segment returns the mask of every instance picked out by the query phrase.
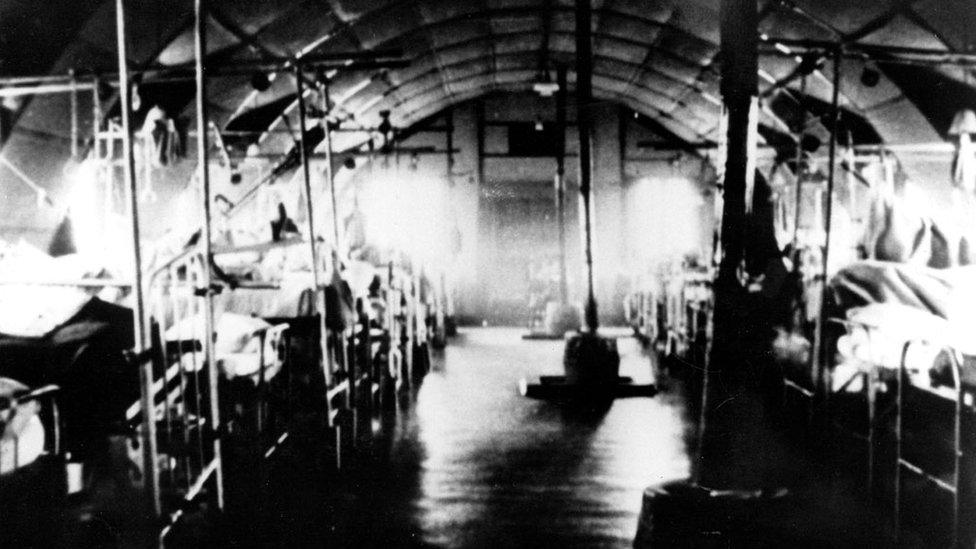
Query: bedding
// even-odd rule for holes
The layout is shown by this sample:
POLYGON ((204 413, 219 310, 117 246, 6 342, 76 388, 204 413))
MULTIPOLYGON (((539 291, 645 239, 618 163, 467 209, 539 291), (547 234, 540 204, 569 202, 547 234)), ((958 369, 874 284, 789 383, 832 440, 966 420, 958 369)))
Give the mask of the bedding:
MULTIPOLYGON (((264 339, 265 375, 266 379, 271 379, 280 371, 282 364, 277 360, 272 360, 276 351, 272 346, 270 338, 262 338, 262 334, 267 334, 274 326, 264 320, 251 316, 225 312, 216 319, 217 336, 214 349, 218 367, 224 376, 229 379, 249 377, 256 381, 261 367, 262 350, 261 346, 264 339)), ((165 336, 167 341, 176 341, 189 338, 203 332, 203 319, 200 314, 190 319, 179 322, 167 330, 165 336)), ((194 371, 201 366, 201 360, 186 352, 181 358, 184 371, 194 371)))
POLYGON ((948 346, 962 354, 962 381, 964 386, 976 386, 976 338, 971 337, 976 321, 976 270, 970 266, 939 270, 922 266, 876 261, 865 261, 850 265, 837 273, 830 283, 831 317, 849 320, 847 333, 838 339, 839 369, 853 372, 868 365, 898 369, 905 341, 926 341, 928 345, 912 345, 905 363, 915 384, 923 386, 953 386, 951 362, 944 349, 948 346))
POLYGON ((260 289, 245 289, 234 291, 226 291, 215 296, 214 303, 217 310, 227 313, 265 317, 294 317, 308 314, 301 309, 302 295, 313 286, 312 274, 308 272, 288 273, 277 282, 278 288, 260 289))
POLYGON ((127 361, 124 353, 133 346, 132 310, 90 297, 73 316, 42 336, 26 336, 0 333, 0 376, 12 378, 30 387, 54 384, 61 387, 60 405, 64 412, 66 437, 69 448, 81 438, 95 437, 106 432, 118 418, 122 417, 128 405, 139 397, 138 370, 127 361))
POLYGON ((945 269, 937 269, 907 264, 869 260, 855 263, 840 270, 830 281, 828 289, 831 306, 830 315, 844 317, 844 312, 851 308, 880 303, 898 304, 928 312, 936 316, 955 322, 971 322, 976 320, 976 266, 968 266, 945 269))
POLYGON ((44 452, 45 429, 38 415, 39 404, 33 401, 8 408, 8 403, 19 394, 28 391, 28 387, 12 379, 0 377, 0 475, 8 474, 19 468, 33 463, 44 452))

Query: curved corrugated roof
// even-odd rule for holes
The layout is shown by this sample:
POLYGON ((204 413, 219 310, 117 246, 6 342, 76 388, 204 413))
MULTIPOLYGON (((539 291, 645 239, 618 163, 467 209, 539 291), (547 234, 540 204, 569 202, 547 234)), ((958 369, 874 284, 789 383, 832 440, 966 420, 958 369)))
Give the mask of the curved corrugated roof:
MULTIPOLYGON (((451 105, 497 91, 527 91, 540 77, 540 68, 567 64, 572 87, 575 46, 573 0, 274 0, 212 0, 208 29, 210 62, 325 53, 400 50, 408 65, 402 68, 339 70, 330 81, 339 117, 367 125, 377 124, 381 110, 391 110, 394 125, 407 127, 451 105)), ((714 140, 720 106, 717 68, 719 0, 593 0, 594 94, 601 100, 619 102, 657 121, 678 139, 690 142, 714 140)), ((772 37, 972 52, 976 43, 976 10, 968 0, 770 0, 761 3, 760 32, 772 37)), ((975 99, 967 72, 957 66, 920 67, 886 63, 877 59, 849 59, 844 64, 841 92, 843 107, 869 124, 885 143, 930 142, 944 137, 947 116, 975 99), (859 82, 864 66, 880 70, 882 79, 872 88, 859 82)), ((109 72, 115 69, 114 1, 74 0, 39 2, 1 0, 0 31, 4 55, 0 69, 8 74, 63 73, 68 70, 109 72)), ((132 63, 136 68, 192 62, 192 3, 185 0, 132 0, 127 3, 132 63)), ((44 185, 55 181, 67 149, 66 96, 37 97, 17 111, 17 122, 5 145, 5 154, 44 185)), ((254 91, 247 76, 213 78, 208 91, 213 117, 220 126, 261 132, 282 123, 273 111, 293 108, 294 79, 290 76, 276 79, 266 92, 254 91)), ((788 106, 798 100, 797 59, 766 48, 762 57, 760 86, 766 99, 762 120, 765 134, 787 132, 788 106)), ((192 89, 144 85, 144 95, 169 98, 171 115, 191 113, 192 89)), ((830 64, 807 79, 806 92, 811 100, 830 101, 830 64)), ((267 145, 283 144, 287 137, 271 137, 267 145)), ((354 134, 338 145, 351 146, 357 138, 354 134)))

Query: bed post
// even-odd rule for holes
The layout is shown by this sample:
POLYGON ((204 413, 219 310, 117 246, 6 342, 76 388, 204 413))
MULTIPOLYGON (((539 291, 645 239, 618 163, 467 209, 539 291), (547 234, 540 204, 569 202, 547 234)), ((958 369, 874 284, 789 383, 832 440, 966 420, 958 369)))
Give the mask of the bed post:
MULTIPOLYGON (((139 222, 137 184, 135 176, 135 163, 132 140, 130 83, 127 58, 124 1, 116 0, 116 22, 121 114, 123 130, 122 141, 124 160, 123 164, 129 202, 129 221, 131 226, 133 254, 133 276, 132 283, 133 303, 134 355, 140 357, 145 349, 145 309, 139 222)), ((158 453, 152 385, 153 377, 151 362, 139 360, 140 370, 141 404, 143 417, 143 427, 142 432, 145 484, 154 518, 161 514, 161 503, 159 489, 158 453)), ((98 91, 96 86, 94 93, 96 105, 98 91)))
POLYGON ((198 175, 201 184, 203 203, 203 228, 202 239, 204 264, 202 270, 204 290, 205 326, 206 338, 203 343, 208 377, 211 423, 210 427, 213 438, 213 449, 216 466, 214 473, 218 508, 224 509, 223 477, 220 432, 222 428, 219 409, 218 378, 214 347, 215 341, 215 326, 212 281, 212 221, 208 147, 208 116, 204 60, 206 53, 206 22, 207 4, 206 0, 195 0, 195 69, 198 175))

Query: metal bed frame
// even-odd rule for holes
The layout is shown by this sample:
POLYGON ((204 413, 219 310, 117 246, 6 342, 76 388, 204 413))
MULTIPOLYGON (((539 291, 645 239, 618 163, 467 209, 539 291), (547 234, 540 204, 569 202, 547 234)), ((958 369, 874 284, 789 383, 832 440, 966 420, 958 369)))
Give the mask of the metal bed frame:
MULTIPOLYGON (((69 487, 65 476, 67 461, 67 457, 61 444, 61 419, 58 405, 59 387, 55 385, 48 385, 33 389, 28 389, 0 403, 0 413, 7 412, 15 415, 19 407, 32 402, 38 403, 40 409, 36 411, 45 429, 44 449, 35 462, 18 467, 19 461, 17 454, 19 437, 13 437, 12 442, 14 447, 13 468, 0 476, 0 508, 6 508, 9 512, 11 506, 21 510, 31 505, 22 503, 23 498, 35 495, 38 487, 32 484, 19 486, 17 480, 20 475, 29 474, 27 470, 34 470, 38 467, 44 467, 43 474, 51 484, 47 488, 58 493, 42 493, 40 499, 56 506, 60 500, 68 495, 69 487), (8 488, 14 491, 12 501, 8 488)), ((6 522, 9 518, 0 513, 0 539, 5 543, 21 543, 39 540, 23 540, 16 537, 24 532, 23 528, 37 530, 46 528, 44 524, 19 524, 6 522)), ((39 532, 43 535, 52 535, 54 532, 39 532)), ((56 517, 43 517, 49 520, 57 520, 56 517)), ((57 509, 49 509, 56 513, 57 509)))
POLYGON ((148 356, 136 357, 142 367, 143 394, 139 410, 130 410, 130 420, 137 423, 143 443, 148 495, 162 522, 158 540, 162 544, 176 522, 202 495, 207 495, 216 510, 224 509, 223 468, 221 445, 224 432, 220 411, 219 374, 215 363, 212 291, 205 273, 209 268, 205 255, 191 249, 163 265, 147 278, 149 342, 148 356), (177 341, 166 341, 173 330, 179 335, 177 341), (205 493, 208 481, 212 481, 213 491, 205 493), (207 318, 201 325, 196 319, 207 318))
MULTIPOLYGON (((124 0, 115 0, 118 73, 117 77, 122 124, 105 125, 97 77, 78 82, 71 74, 70 86, 35 89, 39 93, 71 92, 72 157, 78 158, 77 91, 93 91, 93 133, 90 151, 100 177, 113 177, 114 166, 124 167, 124 185, 132 239, 133 271, 130 281, 74 280, 49 283, 62 286, 114 286, 132 289, 135 342, 128 359, 139 368, 141 400, 128 409, 125 420, 141 441, 146 499, 152 515, 158 520, 157 544, 162 547, 177 521, 197 502, 205 497, 216 512, 224 509, 222 440, 230 427, 221 416, 221 391, 214 350, 215 328, 213 295, 222 289, 214 283, 211 258, 224 251, 213 247, 208 140, 211 125, 205 100, 207 79, 205 71, 207 0, 194 1, 194 76, 196 88, 197 183, 202 187, 201 242, 143 278, 137 176, 146 176, 145 170, 138 170, 133 145, 131 87, 124 0), (165 333, 180 321, 202 315, 204 326, 189 325, 176 341, 166 341, 165 333)), ((299 109, 301 168, 304 176, 309 250, 312 259, 314 286, 311 314, 319 316, 320 365, 324 383, 325 425, 336 433, 335 466, 343 466, 342 417, 351 413, 354 427, 360 385, 370 386, 369 410, 377 396, 385 406, 383 382, 389 378, 399 390, 412 376, 414 364, 413 347, 418 337, 427 337, 415 281, 394 279, 392 264, 389 268, 385 330, 372 334, 367 310, 361 306, 356 324, 335 335, 326 328, 325 286, 320 278, 320 245, 316 235, 306 136, 303 69, 322 64, 322 60, 296 58, 276 60, 276 70, 294 70, 297 76, 296 98, 299 109), (389 347, 384 368, 374 369, 373 351, 385 343, 389 347)), ((265 355, 257 379, 259 402, 256 418, 260 432, 267 421, 265 355)), ((279 351, 289 328, 276 326, 262 336, 279 351)), ((333 222, 338 242, 335 193, 331 162, 326 163, 332 194, 333 222)), ((265 451, 269 457, 288 433, 279 434, 265 451)), ((56 388, 39 388, 37 398, 54 396, 56 388)), ((331 155, 330 135, 326 132, 326 155, 331 155)), ((331 57, 326 63, 339 63, 331 57)))
MULTIPOLYGON (((811 405, 811 412, 821 411, 828 417, 829 426, 865 443, 865 484, 869 497, 874 497, 879 469, 877 450, 880 443, 886 441, 894 446, 893 477, 891 481, 893 524, 896 535, 902 534, 902 512, 906 495, 903 488, 905 473, 913 474, 938 489, 950 495, 952 501, 949 538, 951 547, 959 547, 964 525, 960 519, 963 497, 973 498, 976 494, 964 494, 962 472, 965 459, 976 455, 976 451, 966 447, 962 436, 964 416, 976 412, 971 393, 962 387, 962 360, 959 352, 950 345, 936 344, 921 338, 911 338, 902 342, 897 368, 891 375, 883 376, 885 366, 870 362, 867 368, 856 371, 834 391, 832 368, 825 368, 823 374, 823 397, 822 406, 811 405), (952 403, 952 471, 947 480, 906 457, 905 423, 907 391, 911 387, 918 391, 933 394, 952 403), (935 390, 913 384, 907 362, 910 350, 919 344, 939 349, 949 360, 953 383, 952 390, 935 390), (842 424, 838 419, 832 395, 848 388, 856 381, 861 381, 866 421, 864 431, 859 431, 842 424), (884 399, 879 398, 882 386, 894 394, 894 398, 884 399)), ((862 330, 870 341, 878 327, 867 323, 829 318, 829 322, 844 326, 848 330, 862 330)), ((818 393, 812 392, 811 403, 818 393)))

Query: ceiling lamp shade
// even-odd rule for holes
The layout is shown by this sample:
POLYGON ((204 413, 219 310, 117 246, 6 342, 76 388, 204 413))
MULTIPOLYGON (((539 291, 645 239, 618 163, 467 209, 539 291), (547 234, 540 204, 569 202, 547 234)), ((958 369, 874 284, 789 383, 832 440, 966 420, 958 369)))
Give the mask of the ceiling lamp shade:
POLYGON ((541 81, 533 84, 533 90, 538 94, 543 97, 550 97, 554 95, 557 90, 558 92, 559 86, 557 83, 546 81, 541 81))
POLYGON ((976 134, 976 113, 971 109, 963 109, 956 113, 952 121, 949 131, 949 135, 976 134))

